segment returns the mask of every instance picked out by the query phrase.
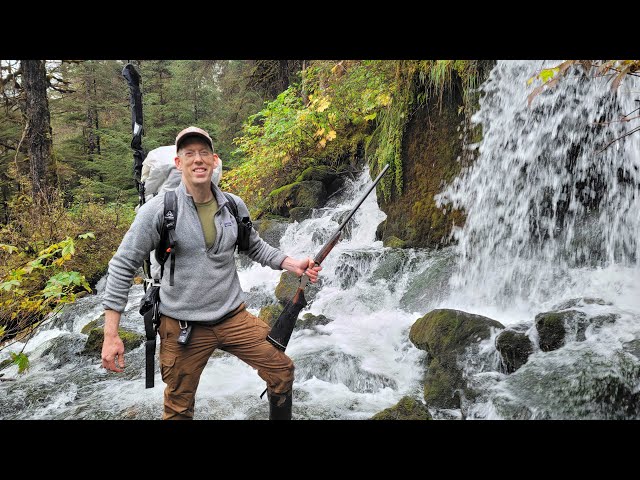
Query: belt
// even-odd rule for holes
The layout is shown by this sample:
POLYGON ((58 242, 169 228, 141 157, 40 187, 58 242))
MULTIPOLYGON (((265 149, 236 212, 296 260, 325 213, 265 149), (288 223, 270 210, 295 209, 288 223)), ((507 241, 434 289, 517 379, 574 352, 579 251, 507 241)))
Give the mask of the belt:
MULTIPOLYGON (((217 325, 225 320, 234 316, 246 309, 246 304, 243 302, 237 307, 233 310, 217 320, 211 321, 182 321, 186 323, 191 323, 197 325, 217 325)), ((173 320, 180 321, 174 318, 173 320)), ((169 318, 173 318, 168 316, 167 316, 169 318)))

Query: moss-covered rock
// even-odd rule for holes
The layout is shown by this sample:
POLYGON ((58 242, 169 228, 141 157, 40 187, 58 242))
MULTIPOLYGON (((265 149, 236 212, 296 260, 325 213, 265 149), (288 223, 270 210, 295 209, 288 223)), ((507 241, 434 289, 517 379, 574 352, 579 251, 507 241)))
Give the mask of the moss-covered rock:
POLYGON ((512 330, 507 330, 500 333, 496 339, 496 350, 500 353, 506 373, 513 373, 528 361, 529 356, 533 351, 533 344, 527 335, 521 332, 517 332, 512 330))
MULTIPOLYGON (((281 275, 280 281, 275 290, 275 297, 284 305, 293 298, 297 290, 299 283, 299 279, 293 272, 284 271, 281 275)), ((305 289, 305 298, 308 303, 314 299, 318 292, 320 287, 321 279, 319 279, 317 284, 309 283, 305 289)))
POLYGON ((429 364, 425 378, 424 389, 424 398, 428 405, 432 405, 438 408, 455 409, 461 408, 461 395, 460 393, 465 386, 461 371, 456 366, 449 363, 442 365, 439 359, 434 358, 429 364))
POLYGON ((371 419, 374 420, 433 420, 428 410, 427 406, 418 400, 408 396, 404 396, 397 404, 382 411, 374 415, 371 419))
POLYGON ((395 236, 389 236, 385 238, 383 242, 383 246, 393 248, 405 248, 407 243, 403 240, 395 236))
POLYGON ((293 207, 289 212, 291 220, 301 222, 311 217, 313 210, 312 208, 304 207, 293 207))
POLYGON ((283 217, 278 216, 271 218, 263 218, 253 222, 254 227, 262 239, 266 241, 270 245, 276 248, 279 248, 281 238, 284 233, 290 224, 289 220, 283 217))
POLYGON ((314 315, 310 313, 305 313, 296 323, 296 329, 308 329, 318 325, 325 325, 331 322, 333 320, 321 314, 319 315, 314 315))
POLYGON ((535 320, 535 325, 538 332, 539 340, 539 346, 541 350, 546 352, 555 350, 559 348, 564 344, 566 331, 565 332, 564 319, 567 316, 565 312, 547 312, 536 315, 535 320))
POLYGON ((501 323, 489 318, 461 311, 448 309, 438 309, 430 312, 415 322, 410 329, 410 339, 415 346, 429 353, 429 361, 425 378, 424 391, 425 401, 430 405, 437 408, 461 408, 461 397, 470 398, 475 396, 474 392, 466 386, 462 372, 457 363, 458 357, 468 348, 490 337, 492 328, 504 329, 501 323))
POLYGON ((279 316, 284 309, 283 305, 279 303, 277 304, 273 304, 262 307, 259 313, 259 318, 272 327, 279 316))
POLYGON ((489 337, 491 333, 491 328, 505 329, 503 325, 497 321, 483 316, 452 309, 436 309, 417 320, 410 329, 410 339, 417 348, 425 350, 431 355, 437 358, 453 352, 459 353, 472 343, 476 343, 489 337))
POLYGON ((93 320, 88 323, 81 329, 81 333, 84 334, 88 335, 92 329, 99 328, 97 327, 103 328, 105 321, 105 315, 104 312, 101 316, 96 319, 93 320))
POLYGON ((290 209, 297 207, 320 208, 325 205, 327 198, 327 190, 323 183, 314 179, 313 181, 305 181, 289 184, 271 192, 268 198, 268 205, 266 208, 268 212, 286 217, 290 216, 290 209))
POLYGON ((323 183, 325 187, 329 187, 333 181, 337 178, 336 172, 327 165, 316 165, 318 166, 313 166, 306 169, 296 178, 296 182, 311 181, 319 181, 323 183))
MULTIPOLYGON (((104 333, 103 328, 94 328, 90 330, 84 349, 80 354, 92 356, 101 356, 104 333)), ((135 349, 145 341, 144 335, 124 329, 119 329, 119 334, 124 344, 125 352, 135 349)))

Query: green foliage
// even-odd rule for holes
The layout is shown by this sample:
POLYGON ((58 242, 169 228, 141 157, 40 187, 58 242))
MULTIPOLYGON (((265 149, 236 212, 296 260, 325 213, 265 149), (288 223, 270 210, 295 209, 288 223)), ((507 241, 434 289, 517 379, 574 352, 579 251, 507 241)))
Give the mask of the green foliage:
POLYGON ((353 139, 366 139, 367 153, 374 174, 389 162, 392 172, 382 179, 380 187, 386 199, 403 191, 402 139, 407 124, 416 108, 433 99, 442 100, 443 92, 452 87, 454 80, 461 82, 464 90, 465 106, 474 96, 478 81, 477 61, 447 60, 413 61, 348 61, 314 61, 302 72, 301 81, 292 85, 258 113, 249 117, 243 128, 243 135, 236 139, 237 149, 234 154, 242 159, 241 166, 223 177, 223 186, 256 202, 271 190, 292 181, 290 172, 303 169, 312 164, 330 164, 334 167, 350 159, 343 154, 350 150, 353 139))
POLYGON ((25 372, 29 368, 30 364, 29 360, 26 354, 22 352, 18 353, 11 352, 10 355, 12 362, 18 366, 18 374, 25 372))

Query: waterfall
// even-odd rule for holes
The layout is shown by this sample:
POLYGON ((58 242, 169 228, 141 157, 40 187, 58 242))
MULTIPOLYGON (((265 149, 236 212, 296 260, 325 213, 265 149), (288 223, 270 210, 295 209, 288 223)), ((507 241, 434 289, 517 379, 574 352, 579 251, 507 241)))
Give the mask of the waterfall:
POLYGON ((455 231, 457 264, 450 280, 450 294, 442 306, 483 314, 526 333, 535 345, 539 339, 534 316, 545 311, 570 312, 565 323, 566 336, 562 347, 552 351, 536 349, 522 368, 509 376, 496 374, 494 338, 485 343, 485 363, 468 358, 465 370, 469 382, 475 382, 481 397, 467 410, 470 418, 640 418, 640 349, 640 271, 638 264, 640 249, 640 134, 624 136, 632 128, 620 119, 638 109, 638 80, 629 76, 617 91, 612 91, 607 77, 589 78, 580 69, 573 70, 554 87, 539 95, 528 106, 527 97, 536 84, 526 87, 531 76, 560 62, 523 61, 499 61, 482 87, 480 108, 471 121, 482 127, 483 141, 469 147, 477 158, 435 200, 463 209, 467 216, 464 225, 455 231))
POLYGON ((640 194, 640 135, 631 135, 606 146, 627 132, 627 126, 620 118, 636 109, 637 83, 630 77, 617 92, 612 91, 607 77, 589 78, 578 69, 572 71, 553 88, 535 97, 528 107, 527 96, 536 84, 527 87, 528 80, 543 68, 550 68, 559 62, 503 61, 498 63, 483 86, 480 108, 471 120, 482 127, 483 139, 477 147, 477 160, 436 199, 464 209, 467 216, 464 226, 455 232, 461 260, 451 283, 470 305, 495 305, 502 309, 518 304, 526 307, 548 305, 567 295, 627 296, 627 300, 637 306, 628 276, 638 277, 637 261, 640 250, 640 194))

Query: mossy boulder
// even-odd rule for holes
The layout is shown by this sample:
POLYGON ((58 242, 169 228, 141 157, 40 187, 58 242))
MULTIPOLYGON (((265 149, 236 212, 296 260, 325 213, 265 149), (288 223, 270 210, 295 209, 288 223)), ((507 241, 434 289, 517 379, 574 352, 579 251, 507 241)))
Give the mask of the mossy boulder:
POLYGON ((314 315, 310 313, 305 313, 296 323, 296 329, 308 329, 318 325, 326 325, 333 320, 321 314, 319 315, 314 315))
POLYGON ((498 352, 500 353, 503 365, 506 373, 513 373, 526 363, 530 355, 533 351, 533 345, 528 336, 524 333, 511 330, 505 330, 497 336, 495 345, 498 352))
POLYGON ((280 216, 275 216, 271 218, 262 218, 253 222, 254 228, 258 233, 262 239, 266 241, 270 245, 276 248, 279 248, 281 238, 288 227, 290 223, 288 219, 280 216))
POLYGON ((312 208, 304 207, 293 207, 289 212, 291 220, 301 222, 311 217, 313 210, 312 208))
POLYGON ((418 400, 408 396, 404 396, 397 404, 382 411, 374 415, 371 419, 374 420, 432 420, 431 414, 429 412, 427 406, 418 400))
MULTIPOLYGON (((449 362, 443 365, 439 359, 434 358, 429 362, 427 371, 424 381, 424 389, 423 393, 425 401, 429 404, 438 408, 453 409, 461 408, 461 392, 465 387, 465 383, 461 371, 456 365, 449 362)), ((455 359, 449 358, 450 361, 455 359)))
POLYGON ((286 217, 290 217, 290 210, 296 207, 319 208, 324 206, 327 199, 327 191, 325 186, 321 181, 314 180, 312 181, 304 181, 292 183, 273 191, 269 195, 266 210, 270 213, 286 217))
POLYGON ((279 304, 272 304, 262 307, 259 313, 259 318, 272 327, 278 318, 281 313, 284 309, 283 304, 277 303, 279 304))
POLYGON ((541 350, 546 352, 555 350, 564 345, 566 332, 564 323, 565 317, 572 315, 572 311, 562 312, 554 312, 539 313, 535 317, 535 325, 538 332, 539 340, 539 346, 541 350))
POLYGON ((493 328, 504 329, 503 325, 495 320, 483 316, 452 309, 435 309, 413 323, 408 337, 417 348, 427 351, 429 355, 424 387, 424 399, 430 405, 437 408, 461 408, 462 398, 471 398, 476 395, 465 384, 462 371, 458 365, 458 357, 464 353, 467 349, 490 337, 493 328))
MULTIPOLYGON (((299 278, 293 273, 285 270, 281 275, 280 281, 275 290, 275 297, 284 305, 293 298, 297 290, 299 283, 299 278)), ((320 289, 319 285, 322 281, 320 277, 316 284, 309 283, 305 289, 305 298, 308 303, 314 299, 320 289)))
POLYGON ((410 339, 417 348, 424 350, 434 357, 438 358, 451 353, 461 353, 471 344, 489 338, 492 328, 504 329, 505 328, 500 322, 483 316, 452 309, 435 309, 414 322, 410 330, 410 339))
POLYGON ((306 169, 296 178, 296 182, 311 181, 319 181, 323 183, 327 188, 336 180, 337 176, 336 172, 327 165, 316 165, 318 166, 313 166, 306 169))
POLYGON ((103 327, 105 323, 105 315, 104 312, 101 316, 96 319, 93 320, 88 323, 81 329, 81 333, 87 335, 91 332, 90 331, 98 327, 103 328, 103 327))
POLYGON ((403 240, 395 236, 390 236, 385 238, 383 242, 383 246, 393 248, 405 248, 407 243, 403 240))
MULTIPOLYGON (((104 332, 102 327, 90 329, 84 349, 80 354, 101 357, 102 348, 104 337, 104 332)), ((125 349, 125 353, 140 346, 145 340, 145 336, 125 329, 119 329, 119 334, 124 344, 125 349)))

